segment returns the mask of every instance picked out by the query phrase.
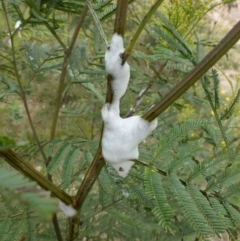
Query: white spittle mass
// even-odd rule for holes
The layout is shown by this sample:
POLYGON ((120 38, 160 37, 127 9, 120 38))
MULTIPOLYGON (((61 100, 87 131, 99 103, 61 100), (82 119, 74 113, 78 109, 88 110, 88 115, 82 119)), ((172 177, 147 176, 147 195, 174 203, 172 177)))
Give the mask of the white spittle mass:
POLYGON ((110 45, 105 54, 105 65, 107 73, 111 75, 113 79, 112 83, 113 99, 112 103, 106 103, 102 109, 102 118, 104 123, 104 127, 102 139, 102 154, 106 162, 107 162, 113 166, 120 176, 125 177, 134 163, 133 161, 138 158, 139 154, 138 147, 139 143, 143 141, 157 126, 157 121, 156 119, 151 122, 145 120, 139 116, 133 116, 129 118, 121 118, 119 114, 120 112, 119 107, 120 99, 126 92, 130 76, 130 68, 126 61, 122 66, 122 61, 121 54, 124 53, 123 41, 122 37, 117 34, 114 34, 110 45))
POLYGON ((104 130, 102 140, 102 153, 105 160, 114 167, 114 168, 119 174, 121 176, 125 177, 128 173, 131 167, 135 163, 130 160, 138 159, 139 153, 138 148, 138 144, 144 140, 157 126, 157 120, 155 120, 150 123, 139 116, 133 116, 125 119, 120 117, 118 112, 107 103, 103 106, 102 111, 102 116, 104 123, 104 130))
POLYGON ((58 206, 61 211, 68 217, 72 217, 76 215, 77 211, 71 206, 73 205, 67 205, 61 201, 59 199, 59 204, 58 206))
POLYGON ((121 36, 117 34, 114 34, 110 45, 107 50, 105 54, 105 66, 107 73, 111 75, 113 78, 112 86, 113 96, 113 101, 119 101, 120 99, 125 93, 126 92, 130 76, 130 67, 126 61, 123 66, 122 64, 122 60, 121 56, 124 52, 123 40, 121 36))

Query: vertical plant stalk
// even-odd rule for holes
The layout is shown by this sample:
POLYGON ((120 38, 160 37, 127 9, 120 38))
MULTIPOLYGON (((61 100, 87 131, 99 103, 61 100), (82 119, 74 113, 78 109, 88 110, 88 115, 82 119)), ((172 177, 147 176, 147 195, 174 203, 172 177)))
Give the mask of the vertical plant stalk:
POLYGON ((47 158, 40 143, 36 130, 33 123, 28 105, 26 95, 24 89, 22 85, 20 76, 18 71, 16 57, 15 52, 15 48, 13 39, 13 35, 11 32, 8 16, 5 5, 4 1, 0 1, 2 2, 2 7, 5 17, 7 25, 7 27, 11 43, 12 59, 12 65, 13 65, 16 78, 20 91, 20 95, 22 99, 27 116, 32 132, 35 140, 42 156, 45 161, 47 161, 47 158))
MULTIPOLYGON (((81 28, 86 15, 88 10, 88 7, 86 3, 83 9, 79 20, 72 37, 69 47, 65 49, 65 53, 61 71, 61 74, 57 91, 56 104, 53 118, 50 136, 50 141, 54 140, 56 129, 59 113, 62 103, 62 96, 64 84, 65 77, 67 72, 68 62, 73 49, 75 43, 79 32, 81 28)), ((48 160, 47 164, 51 161, 49 160, 48 160)))
POLYGON ((186 91, 208 71, 223 55, 227 53, 229 49, 233 47, 233 46, 240 38, 240 20, 227 34, 200 62, 193 68, 191 72, 186 75, 172 90, 158 102, 148 111, 142 116, 145 120, 152 121, 182 95, 186 91))
MULTIPOLYGON (((79 189, 76 195, 76 207, 80 209, 86 197, 95 181, 99 174, 102 168, 105 164, 101 153, 101 142, 100 140, 99 146, 92 163, 87 171, 79 189)), ((117 4, 116 15, 117 20, 115 20, 114 31, 116 33, 117 33, 122 36, 124 35, 126 20, 127 10, 128 4, 128 0, 118 0, 117 4), (123 14, 123 20, 121 20, 121 14, 123 14)), ((106 101, 107 103, 111 103, 113 97, 111 81, 113 80, 111 75, 107 75, 107 88, 106 101)), ((103 127, 102 126, 101 135, 102 136, 103 131, 103 127)))
MULTIPOLYGON (((76 202, 74 205, 80 214, 80 212, 82 205, 96 180, 101 170, 105 164, 101 151, 101 138, 100 140, 99 147, 90 166, 87 171, 81 184, 75 197, 76 202)), ((114 33, 117 33, 123 37, 125 29, 128 3, 128 0, 118 0, 117 4, 116 13, 116 18, 114 26, 114 33)), ((68 234, 67 241, 74 241, 78 240, 79 226, 80 219, 78 218, 78 214, 77 216, 69 220, 68 234)), ((113 96, 112 87, 111 83, 113 79, 111 75, 107 75, 107 87, 106 102, 111 104, 113 96)), ((101 137, 102 139, 103 129, 103 125, 102 123, 101 137)))
MULTIPOLYGON (((78 23, 73 34, 70 44, 68 48, 65 48, 65 53, 63 62, 62 67, 61 74, 58 87, 57 93, 56 104, 52 123, 50 135, 50 141, 54 140, 56 129, 59 113, 62 103, 62 96, 64 84, 65 77, 67 72, 68 62, 73 49, 75 43, 79 32, 84 20, 88 10, 87 4, 86 3, 83 9, 78 23)), ((56 215, 57 214, 54 214, 53 219, 53 223, 54 227, 57 237, 61 237, 59 241, 62 239, 58 222, 56 215)), ((46 162, 46 165, 50 164, 51 158, 50 156, 46 162)), ((51 174, 50 176, 49 174, 47 179, 52 180, 51 174)), ((63 47, 62 42, 61 40, 60 43, 63 47)))
MULTIPOLYGON (((47 158, 40 143, 39 139, 32 120, 28 106, 26 97, 25 92, 22 85, 16 64, 15 48, 14 47, 13 35, 12 35, 8 18, 7 13, 5 6, 4 1, 2 1, 2 7, 4 11, 8 29, 9 34, 11 43, 12 53, 12 61, 17 81, 20 89, 21 95, 26 113, 28 118, 29 123, 31 128, 36 142, 42 156, 45 162, 47 162, 47 158)), ((56 235, 58 239, 58 241, 63 241, 58 222, 56 214, 54 214, 53 217, 52 221, 56 235)), ((18 159, 16 158, 15 158, 8 162, 8 163, 13 166, 17 169, 26 174, 28 174, 30 174, 36 170, 29 166, 31 170, 27 173, 26 172, 25 168, 27 167, 21 164, 23 164, 22 160, 20 160, 20 164, 18 168, 12 163, 18 159)), ((45 180, 46 182, 45 177, 40 177, 41 179, 40 184, 42 184, 45 180)), ((52 185, 48 185, 49 189, 47 190, 51 190, 52 185)), ((35 176, 34 179, 35 181, 37 176, 35 176)), ((37 175, 41 174, 37 172, 37 175)), ((4 158, 6 159, 4 160, 10 160, 8 159, 4 158)), ((5 156, 6 158, 6 154, 5 152, 5 156)), ((56 190, 54 187, 54 191, 56 190)), ((53 194, 53 189, 52 192, 53 194)))
POLYGON ((126 24, 127 14, 128 4, 128 0, 123 0, 119 1, 119 0, 117 2, 116 13, 114 27, 114 33, 118 33, 117 34, 122 36, 123 39, 124 37, 125 30, 126 24))

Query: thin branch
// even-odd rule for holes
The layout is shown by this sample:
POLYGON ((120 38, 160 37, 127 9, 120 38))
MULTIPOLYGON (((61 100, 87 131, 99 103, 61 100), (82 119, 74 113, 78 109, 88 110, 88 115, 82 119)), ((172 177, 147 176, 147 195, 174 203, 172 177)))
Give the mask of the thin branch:
POLYGON ((146 14, 138 28, 135 34, 131 40, 129 44, 125 50, 125 52, 123 56, 123 64, 131 54, 133 48, 135 44, 141 33, 152 16, 157 10, 163 1, 164 0, 157 0, 155 4, 151 7, 148 13, 146 14))
POLYGON ((54 228, 58 241, 63 241, 62 234, 61 236, 61 231, 59 226, 58 221, 56 214, 54 214, 52 218, 52 221, 54 228))
MULTIPOLYGON (((31 117, 27 102, 27 100, 24 89, 23 88, 20 77, 17 67, 16 62, 15 50, 14 45, 13 36, 11 32, 10 26, 5 6, 4 1, 2 1, 2 5, 6 20, 9 34, 11 43, 12 53, 12 64, 13 64, 16 77, 19 87, 21 95, 25 109, 28 119, 31 128, 36 142, 38 146, 40 152, 45 162, 46 164, 48 160, 45 154, 41 145, 36 131, 31 117)), ((53 214, 53 223, 56 234, 57 235, 58 241, 62 241, 63 240, 61 234, 56 214, 53 214)), ((21 171, 26 175, 27 175, 26 170, 21 168, 24 168, 24 163, 19 158, 20 164, 18 170, 21 171)), ((44 177, 43 175, 39 181, 41 182, 40 185, 44 182, 44 177)), ((32 166, 29 166, 30 170, 29 175, 32 174, 33 170, 35 171, 35 169, 31 170, 32 166)), ((36 180, 36 177, 32 176, 29 177, 33 179, 34 180, 36 180)), ((49 180, 51 181, 51 177, 48 175, 49 176, 49 180)), ((39 174, 41 173, 35 172, 39 174)))
POLYGON ((185 76, 182 81, 175 86, 172 90, 157 103, 148 111, 141 117, 146 120, 151 121, 153 120, 173 103, 198 80, 218 61, 221 57, 227 53, 229 49, 233 47, 233 46, 240 38, 240 20, 227 34, 200 62, 194 67, 192 71, 185 76))
POLYGON ((32 180, 37 182, 39 186, 40 186, 45 190, 49 191, 56 197, 65 203, 69 205, 73 203, 74 202, 74 198, 70 196, 50 181, 43 175, 39 172, 34 169, 30 164, 26 162, 18 156, 17 155, 14 151, 10 150, 3 150, 5 151, 0 151, 0 156, 4 158, 14 169, 18 170, 24 174, 24 175, 32 180))
MULTIPOLYGON (((79 32, 84 20, 88 10, 88 7, 86 3, 85 6, 83 9, 78 23, 72 37, 69 48, 65 49, 65 54, 62 66, 61 74, 58 87, 57 94, 55 110, 54 114, 53 119, 50 136, 50 140, 52 141, 54 139, 55 135, 58 118, 60 107, 61 109, 62 101, 62 95, 65 77, 67 72, 67 68, 69 59, 73 49, 75 43, 79 32)), ((49 163, 49 159, 48 162, 46 163, 49 163)))
POLYGON ((130 109, 126 115, 125 117, 127 118, 134 115, 135 112, 137 107, 140 105, 142 99, 146 92, 150 89, 153 84, 153 83, 154 82, 150 81, 147 86, 147 87, 141 90, 136 99, 134 104, 130 109))
MULTIPOLYGON (((76 205, 77 209, 81 207, 93 185, 99 174, 102 168, 105 164, 104 160, 101 153, 101 139, 100 140, 100 141, 98 149, 90 166, 87 171, 76 195, 76 205)), ((125 26, 126 22, 126 14, 128 4, 127 4, 126 0, 118 0, 117 4, 116 15, 116 19, 118 15, 118 20, 115 21, 114 30, 114 32, 119 34, 124 35, 125 26), (121 13, 123 16, 123 20, 121 20, 121 13)), ((107 103, 111 103, 113 98, 111 81, 113 80, 112 76, 111 75, 107 75, 107 88, 106 101, 107 103)), ((102 124, 101 134, 101 138, 102 138, 103 129, 103 125, 102 124)))
POLYGON ((37 133, 32 120, 29 109, 25 92, 21 82, 20 76, 18 70, 16 63, 17 63, 15 54, 15 50, 13 38, 13 35, 12 35, 10 26, 7 12, 5 6, 4 1, 0 1, 2 2, 2 6, 4 13, 7 25, 8 31, 10 37, 12 54, 12 63, 14 68, 16 79, 17 80, 20 91, 20 94, 23 101, 24 106, 27 116, 29 123, 33 133, 34 138, 37 144, 41 154, 44 160, 47 161, 47 158, 40 143, 37 133))
POLYGON ((127 14, 128 4, 128 0, 123 0, 119 1, 119 0, 117 2, 116 13, 114 27, 114 33, 116 33, 124 37, 125 30, 126 24, 127 14))
POLYGON ((106 206, 105 206, 100 210, 89 216, 88 217, 81 221, 81 223, 83 223, 89 219, 95 216, 104 211, 109 207, 123 200, 123 197, 121 197, 121 198, 115 201, 114 201, 106 206))
POLYGON ((101 153, 101 146, 100 146, 91 164, 86 173, 78 191, 75 198, 76 198, 76 208, 80 208, 82 205, 92 187, 102 168, 105 164, 104 160, 101 153))
POLYGON ((66 49, 66 47, 62 40, 61 39, 57 34, 55 31, 50 25, 47 21, 43 21, 43 22, 48 29, 56 39, 62 47, 64 49, 66 49))

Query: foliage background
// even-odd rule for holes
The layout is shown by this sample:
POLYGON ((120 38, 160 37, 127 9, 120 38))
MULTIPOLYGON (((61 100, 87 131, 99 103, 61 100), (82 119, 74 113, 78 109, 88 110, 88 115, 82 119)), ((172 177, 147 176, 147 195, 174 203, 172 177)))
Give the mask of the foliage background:
MULTIPOLYGON (((213 202, 214 192, 221 192, 223 200, 234 204, 238 208, 223 214, 225 223, 219 226, 210 223, 207 230, 197 225, 191 220, 194 210, 187 217, 179 211, 182 207, 173 197, 185 192, 177 178, 187 181, 203 161, 208 165, 215 159, 218 164, 208 171, 213 177, 219 172, 238 172, 239 153, 239 110, 237 100, 239 85, 239 43, 215 65, 220 79, 212 78, 218 74, 210 71, 202 83, 197 83, 169 108, 158 117, 159 125, 156 131, 141 146, 140 160, 151 167, 145 167, 140 164, 135 165, 126 179, 119 178, 111 167, 105 166, 88 196, 81 210, 80 229, 79 240, 132 240, 136 239, 145 240, 203 240, 218 233, 224 233, 227 226, 228 235, 236 239, 239 222, 238 186, 239 177, 224 183, 220 176, 216 178, 220 182, 210 183, 216 179, 202 174, 193 182, 195 186, 189 186, 188 192, 196 196, 198 190, 210 189, 209 199, 213 202), (158 212, 158 207, 163 207, 157 196, 165 197, 171 208, 171 214, 164 214, 165 221, 158 212), (153 170, 159 169, 168 173, 170 178, 158 176, 153 170), (219 122, 214 119, 216 114, 227 117, 219 122), (234 168, 229 169, 231 160, 236 160, 234 168), (172 185, 180 188, 176 190, 168 188, 172 185), (228 214, 237 215, 231 221, 228 214), (212 100, 215 104, 213 109, 209 104, 212 100), (162 191, 158 189, 159 183, 164 187, 162 191), (236 106, 231 109, 232 103, 236 106)), ((63 93, 63 102, 61 106, 56 134, 53 141, 49 141, 58 83, 64 55, 64 46, 68 45, 85 1, 48 1, 6 1, 6 8, 12 30, 19 19, 26 19, 20 31, 14 33, 14 42, 16 63, 36 131, 46 156, 52 158, 50 164, 46 167, 29 124, 11 59, 12 54, 6 22, 1 21, 1 39, 0 110, 1 142, 10 144, 20 156, 44 175, 52 174, 53 182, 71 195, 75 194, 97 149, 101 127, 100 111, 106 95, 106 74, 104 68, 104 54, 106 46, 92 15, 88 12, 69 61, 63 93), (45 16, 48 20, 42 21, 45 16)), ((122 116, 126 115, 135 102, 139 93, 149 85, 149 88, 136 112, 139 116, 144 113, 163 96, 223 37, 236 21, 229 18, 237 8, 233 4, 211 1, 186 1, 165 1, 160 9, 166 18, 167 22, 159 15, 153 16, 140 37, 132 55, 128 61, 131 67, 131 79, 127 93, 121 103, 122 116), (175 35, 170 35, 174 41, 167 41, 164 34, 169 33, 168 23, 178 32, 191 51, 192 55, 187 56, 182 53, 175 35), (216 17, 219 11, 222 19, 229 19, 222 21, 216 17)), ((51 222, 42 222, 50 219, 49 214, 56 210, 48 193, 42 192, 31 183, 20 183, 21 175, 14 173, 13 183, 19 183, 17 187, 2 185, 0 233, 4 234, 4 240, 57 240, 51 222), (35 198, 41 206, 33 205, 35 198), (41 214, 43 210, 50 211, 41 214), (35 196, 30 198, 26 194, 35 196)), ((125 43, 126 47, 145 14, 155 1, 133 1, 129 6, 125 43)), ((112 1, 93 1, 93 5, 109 42, 112 34, 114 17, 112 1)), ((58 213, 59 224, 64 238, 68 229, 66 218, 62 213, 58 213)), ((8 172, 9 166, 1 159, 1 176, 8 172)), ((1 7, 1 19, 4 19, 4 11, 1 7)), ((5 180, 11 179, 12 169, 5 180)))

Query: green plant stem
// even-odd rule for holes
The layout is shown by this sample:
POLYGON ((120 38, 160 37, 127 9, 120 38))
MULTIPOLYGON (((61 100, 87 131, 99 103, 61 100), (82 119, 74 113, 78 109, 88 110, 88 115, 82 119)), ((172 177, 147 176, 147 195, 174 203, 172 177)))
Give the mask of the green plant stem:
POLYGON ((127 15, 128 4, 128 0, 120 0, 122 1, 117 1, 116 13, 114 27, 114 33, 116 33, 121 36, 124 37, 126 23, 127 15))
POLYGON ((76 198, 76 207, 79 208, 81 207, 88 194, 92 187, 102 168, 105 164, 104 160, 101 153, 101 146, 100 146, 91 164, 86 173, 78 191, 75 198, 76 198))
MULTIPOLYGON (((75 197, 76 201, 74 207, 80 212, 82 205, 101 171, 101 170, 105 164, 104 160, 101 153, 101 140, 103 132, 104 125, 102 124, 101 134, 99 146, 97 151, 91 164, 87 171, 81 184, 75 197)), ((114 29, 114 33, 118 33, 119 35, 124 36, 126 21, 128 1, 124 0, 118 0, 117 5, 116 14, 118 19, 115 20, 114 29)), ((77 240, 78 236, 79 228, 79 224, 80 220, 77 216, 69 220, 68 235, 67 241, 73 241, 77 240)), ((106 102, 111 104, 113 96, 112 87, 111 83, 113 79, 111 75, 107 75, 107 87, 106 102)))
MULTIPOLYGON (((91 164, 87 171, 75 197, 76 203, 75 201, 74 206, 79 212, 80 214, 81 207, 91 189, 101 170, 105 163, 101 154, 101 142, 100 142, 98 150, 96 154, 95 155, 94 159, 91 164)), ((79 214, 71 219, 69 219, 68 234, 67 240, 69 241, 73 241, 78 240, 79 224, 80 223, 79 214)))
POLYGON ((119 198, 118 200, 116 200, 109 204, 105 206, 100 210, 84 219, 84 220, 81 221, 81 223, 83 223, 93 217, 104 211, 108 208, 123 200, 125 198, 123 197, 119 198))
POLYGON ((63 241, 63 240, 60 228, 58 222, 58 220, 56 215, 57 214, 53 215, 52 220, 54 228, 58 241, 63 241))
MULTIPOLYGON (((79 32, 84 20, 88 10, 88 7, 86 3, 83 9, 79 20, 72 37, 69 47, 65 49, 65 54, 62 66, 61 74, 58 87, 57 92, 56 104, 53 118, 50 136, 50 140, 52 141, 54 139, 55 135, 58 118, 60 107, 61 109, 62 101, 62 95, 65 77, 67 72, 68 62, 73 49, 75 43, 79 32)), ((48 162, 49 164, 49 159, 48 162)))
POLYGON ((135 44, 141 33, 152 16, 157 10, 159 6, 160 6, 163 1, 164 0, 157 0, 155 4, 151 7, 149 11, 145 16, 142 21, 133 37, 130 42, 125 51, 123 58, 123 64, 131 54, 133 48, 135 44))
POLYGON ((227 34, 200 62, 194 67, 192 71, 185 76, 182 81, 175 86, 171 91, 158 102, 148 111, 142 116, 145 120, 152 121, 182 95, 186 91, 198 80, 220 59, 223 55, 227 53, 230 48, 240 39, 240 20, 227 34))
MULTIPOLYGON (((17 69, 15 51, 14 45, 13 36, 11 32, 10 26, 5 6, 4 1, 2 1, 2 5, 6 20, 9 34, 11 43, 12 53, 12 62, 13 64, 16 77, 19 87, 24 106, 28 119, 31 128, 34 136, 34 138, 38 146, 40 152, 45 162, 47 162, 48 161, 46 156, 41 145, 36 131, 31 117, 27 102, 27 99, 21 81, 20 76, 17 69)), ((62 238, 57 218, 56 214, 53 215, 53 220, 52 220, 54 227, 58 240, 58 241, 62 241, 62 238)), ((35 177, 31 175, 33 171, 33 169, 36 173, 41 174, 37 172, 30 166, 29 167, 29 171, 30 176, 29 177, 37 181, 36 179, 41 182, 39 185, 43 184, 44 182, 43 176, 42 175, 40 179, 38 179, 39 175, 35 177)), ((23 162, 22 162, 18 169, 27 175, 26 171, 25 169, 21 169, 24 168, 23 162)), ((19 159, 20 163, 23 160, 19 159)), ((55 189, 54 187, 54 191, 56 191, 55 189)))
POLYGON ((228 149, 229 145, 229 144, 223 127, 219 116, 217 110, 214 105, 212 100, 210 92, 208 88, 205 83, 207 77, 205 75, 202 79, 201 77, 201 83, 205 93, 208 101, 214 114, 214 116, 221 132, 225 145, 228 149))
MULTIPOLYGON (((76 198, 76 207, 80 209, 82 205, 90 190, 98 176, 102 168, 105 164, 101 153, 101 138, 100 140, 100 141, 98 149, 91 164, 86 173, 78 191, 75 198, 76 198)), ((119 20, 115 20, 114 28, 114 32, 119 34, 124 37, 125 26, 126 22, 127 1, 118 0, 117 5, 116 13, 116 17, 119 20), (123 18, 123 20, 121 20, 121 15, 123 18)), ((112 101, 113 95, 111 81, 113 80, 112 76, 108 74, 107 77, 107 86, 106 103, 111 103, 112 101)), ((102 139, 103 128, 104 126, 102 125, 101 133, 101 137, 102 139)))
POLYGON ((0 156, 4 158, 14 169, 18 170, 24 174, 24 175, 32 180, 37 182, 39 186, 40 186, 45 190, 49 191, 56 197, 65 203, 69 205, 73 203, 73 197, 72 197, 65 193, 65 192, 55 185, 50 181, 43 175, 37 171, 29 164, 16 155, 15 151, 10 150, 6 150, 4 151, 0 151, 0 156))
POLYGON ((50 25, 47 21, 43 21, 43 22, 48 29, 57 40, 64 50, 65 48, 66 50, 66 47, 62 40, 61 39, 50 25))
POLYGON ((32 132, 35 140, 42 156, 45 161, 47 161, 47 158, 40 143, 37 133, 32 120, 28 106, 26 95, 23 87, 21 81, 17 66, 16 62, 17 64, 15 53, 15 48, 13 39, 13 35, 12 35, 10 26, 7 13, 5 6, 4 1, 0 1, 2 2, 2 6, 4 13, 7 25, 8 31, 10 37, 12 54, 12 63, 13 65, 16 78, 20 90, 20 94, 23 101, 24 106, 27 116, 32 132))

